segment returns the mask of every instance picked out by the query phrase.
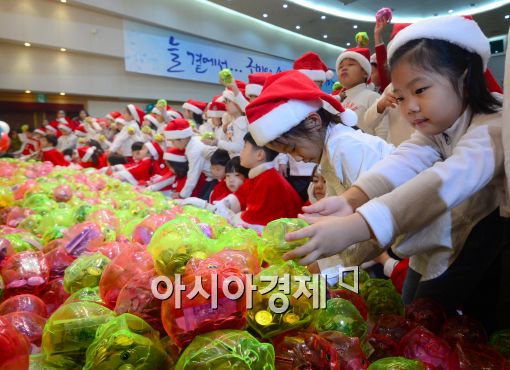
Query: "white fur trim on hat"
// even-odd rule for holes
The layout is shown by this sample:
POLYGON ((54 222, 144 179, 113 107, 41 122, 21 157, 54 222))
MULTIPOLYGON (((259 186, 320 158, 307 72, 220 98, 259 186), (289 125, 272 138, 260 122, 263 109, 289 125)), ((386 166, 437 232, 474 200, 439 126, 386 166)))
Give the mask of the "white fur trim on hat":
POLYGON ((222 118, 226 111, 222 111, 220 110, 216 111, 212 110, 208 110, 207 116, 210 118, 222 118))
POLYGON ((164 156, 164 160, 170 161, 183 163, 187 162, 187 158, 185 156, 181 155, 176 155, 172 153, 166 152, 165 152, 164 156))
POLYGON ((246 87, 245 92, 246 96, 258 96, 261 94, 263 86, 258 84, 247 84, 246 87))
POLYGON ((92 146, 88 148, 82 158, 82 160, 83 162, 87 162, 89 160, 96 150, 96 147, 94 146, 92 146))
POLYGON ((160 109, 156 107, 154 107, 151 111, 151 113, 157 114, 159 115, 163 115, 160 109))
POLYGON ((369 60, 367 60, 364 56, 359 53, 352 51, 345 51, 341 53, 337 59, 336 64, 336 70, 338 71, 340 63, 345 59, 352 59, 358 62, 363 70, 369 75, 370 77, 372 68, 369 60))
POLYGON ((62 131, 65 131, 72 132, 72 128, 68 125, 66 124, 62 124, 62 123, 58 125, 58 129, 62 131))
POLYGON ((171 140, 182 139, 190 137, 193 135, 193 131, 191 127, 189 127, 183 130, 165 131, 164 130, 164 135, 167 140, 171 140))
POLYGON ((7 134, 11 133, 10 132, 10 126, 4 121, 0 121, 0 129, 7 134))
POLYGON ((180 112, 173 110, 169 110, 167 111, 168 121, 170 121, 174 119, 182 118, 183 117, 179 114, 180 112))
POLYGON ((46 135, 46 132, 41 129, 38 128, 34 130, 34 134, 46 135))
POLYGON ((140 123, 140 117, 134 105, 132 104, 128 104, 127 107, 131 115, 133 116, 134 120, 140 123))
POLYGON ((185 109, 187 109, 193 112, 193 113, 200 114, 198 115, 203 114, 203 111, 199 108, 187 102, 186 102, 181 106, 185 109))
POLYGON ((145 119, 152 123, 153 123, 158 129, 161 125, 157 119, 153 116, 149 114, 150 115, 147 115, 143 118, 145 119))
POLYGON ((330 79, 334 76, 334 72, 329 70, 326 72, 322 70, 310 70, 300 69, 299 71, 307 76, 313 81, 320 81, 325 82, 325 81, 330 79))
POLYGON ((297 125, 311 113, 320 109, 323 105, 322 100, 306 101, 290 99, 285 103, 280 105, 255 121, 248 125, 248 129, 258 146, 263 146, 279 137, 297 125))
POLYGON ((160 159, 157 151, 154 145, 150 142, 146 142, 144 145, 146 146, 152 157, 156 160, 160 159))
POLYGON ((54 133, 57 133, 58 130, 52 126, 50 125, 46 125, 45 128, 48 131, 50 131, 54 133))
POLYGON ((377 60, 376 53, 373 53, 370 57, 370 63, 373 64, 377 64, 377 60))
POLYGON ((392 56, 400 47, 413 40, 422 39, 430 39, 446 41, 459 46, 471 52, 477 53, 482 59, 485 71, 491 55, 489 41, 475 21, 459 16, 445 16, 426 19, 415 23, 401 30, 393 39, 388 47, 388 61, 392 56))
POLYGON ((125 170, 115 173, 115 177, 119 178, 120 180, 128 182, 132 185, 138 185, 138 181, 136 179, 129 171, 125 170))
POLYGON ((117 118, 116 118, 114 122, 117 123, 121 123, 119 124, 126 125, 127 123, 127 122, 124 118, 120 117, 119 117, 117 118))

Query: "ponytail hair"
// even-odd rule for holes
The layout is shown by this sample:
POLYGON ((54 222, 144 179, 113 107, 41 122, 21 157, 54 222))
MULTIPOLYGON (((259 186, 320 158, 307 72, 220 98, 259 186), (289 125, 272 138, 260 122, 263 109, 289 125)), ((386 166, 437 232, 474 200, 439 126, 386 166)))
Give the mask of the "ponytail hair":
POLYGON ((482 58, 476 53, 471 52, 461 47, 446 41, 441 40, 423 39, 418 39, 409 42, 398 48, 389 61, 390 72, 399 62, 406 61, 419 68, 445 76, 450 82, 452 86, 458 94, 467 104, 475 114, 483 113, 488 114, 497 112, 501 106, 501 102, 496 99, 488 89, 484 73, 484 69, 482 58), (465 75, 461 84, 461 78, 465 75))

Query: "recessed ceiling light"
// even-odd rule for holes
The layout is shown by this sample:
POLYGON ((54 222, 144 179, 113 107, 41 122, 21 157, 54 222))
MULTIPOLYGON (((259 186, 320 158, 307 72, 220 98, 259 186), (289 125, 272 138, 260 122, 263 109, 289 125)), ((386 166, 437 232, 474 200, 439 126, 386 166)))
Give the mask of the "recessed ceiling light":
POLYGON ((287 8, 288 6, 288 4, 283 4, 283 8, 287 8))
POLYGON ((266 14, 265 12, 263 15, 264 18, 267 18, 268 16, 267 12, 266 14))
POLYGON ((321 17, 322 20, 325 20, 326 18, 325 14, 324 16, 323 14, 321 17))
POLYGON ((31 92, 31 90, 25 90, 26 95, 27 94, 30 94, 31 92))
POLYGON ((327 33, 326 35, 325 33, 323 36, 324 39, 327 39, 328 37, 327 33))
POLYGON ((301 28, 298 24, 295 28, 299 30, 301 28))
POLYGON ((358 25, 353 25, 353 28, 356 29, 358 28, 358 25))
POLYGON ((506 14, 508 15, 505 15, 505 19, 509 19, 510 17, 510 15, 506 14))
POLYGON ((68 50, 65 48, 60 48, 61 53, 62 52, 66 52, 68 50))
POLYGON ((25 41, 24 46, 29 47, 31 46, 31 43, 27 42, 26 43, 25 41))
POLYGON ((64 92, 60 92, 61 97, 62 96, 65 96, 67 94, 64 92))
POLYGON ((61 3, 67 3, 67 0, 60 0, 61 3))
POLYGON ((350 46, 352 44, 349 42, 345 44, 348 46, 350 46))
POLYGON ((453 13, 453 10, 451 9, 449 10, 448 11, 449 14, 453 13))

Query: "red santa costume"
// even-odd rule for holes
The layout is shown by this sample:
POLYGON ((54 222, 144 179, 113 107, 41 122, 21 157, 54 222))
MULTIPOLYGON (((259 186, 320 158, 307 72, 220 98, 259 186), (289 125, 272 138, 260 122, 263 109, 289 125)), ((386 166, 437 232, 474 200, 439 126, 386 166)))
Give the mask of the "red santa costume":
MULTIPOLYGON (((151 185, 147 186, 149 190, 162 192, 166 196, 170 196, 177 194, 181 191, 184 186, 186 181, 186 176, 178 179, 174 173, 170 169, 166 174, 162 176, 156 176, 155 175, 156 179, 151 179, 151 185)), ((163 159, 167 161, 171 161, 181 163, 186 163, 187 161, 185 151, 177 148, 171 147, 164 154, 163 159)))
POLYGON ((121 131, 117 134, 115 136, 109 150, 112 152, 117 152, 123 156, 129 158, 132 156, 132 151, 131 147, 134 142, 138 141, 142 141, 142 135, 139 126, 135 121, 127 122, 123 116, 120 116, 115 119, 115 122, 123 125, 124 126, 121 131))
POLYGON ((259 230, 268 223, 276 219, 283 218, 295 218, 301 211, 303 203, 301 199, 297 193, 285 179, 275 170, 273 162, 267 162, 249 170, 249 177, 243 184, 236 193, 229 195, 221 202, 228 208, 235 213, 234 224, 249 226, 259 230))
POLYGON ((172 140, 190 138, 190 140, 185 149, 186 158, 189 164, 189 168, 185 185, 179 194, 180 198, 187 198, 200 191, 200 183, 201 177, 209 179, 211 178, 211 173, 210 162, 206 160, 203 154, 207 150, 206 145, 202 143, 200 137, 193 136, 193 132, 189 122, 185 119, 175 119, 168 124, 165 128, 164 135, 167 140, 172 140))
POLYGON ((143 145, 148 149, 148 150, 152 158, 152 175, 158 175, 162 176, 166 175, 169 171, 164 161, 164 152, 158 142, 154 141, 152 142, 148 142, 143 145))
POLYGON ((53 165, 58 166, 69 166, 70 162, 66 161, 62 153, 58 151, 55 147, 47 147, 41 149, 42 153, 42 161, 45 162, 47 161, 52 163, 53 165))
POLYGON ((45 127, 47 134, 55 135, 58 139, 61 135, 61 134, 58 128, 59 123, 57 120, 53 120, 55 121, 52 121, 47 125, 45 127))
POLYGON ((210 194, 209 203, 214 204, 214 203, 223 199, 233 193, 228 189, 225 178, 224 180, 219 181, 210 194))
POLYGON ((98 157, 98 162, 96 165, 91 159, 97 148, 93 146, 82 146, 77 149, 77 153, 80 160, 79 165, 83 168, 93 168, 100 169, 108 166, 106 155, 107 154, 103 153, 98 157))

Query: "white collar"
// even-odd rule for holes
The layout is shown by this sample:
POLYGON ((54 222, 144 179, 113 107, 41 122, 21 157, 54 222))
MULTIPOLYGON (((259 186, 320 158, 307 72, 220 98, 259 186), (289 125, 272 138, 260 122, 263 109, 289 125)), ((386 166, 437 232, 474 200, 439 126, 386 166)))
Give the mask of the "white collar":
POLYGON ((249 170, 248 176, 251 180, 252 179, 258 176, 266 171, 271 169, 274 168, 274 162, 265 162, 249 170))

